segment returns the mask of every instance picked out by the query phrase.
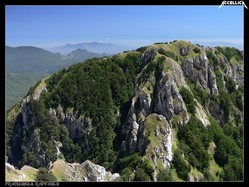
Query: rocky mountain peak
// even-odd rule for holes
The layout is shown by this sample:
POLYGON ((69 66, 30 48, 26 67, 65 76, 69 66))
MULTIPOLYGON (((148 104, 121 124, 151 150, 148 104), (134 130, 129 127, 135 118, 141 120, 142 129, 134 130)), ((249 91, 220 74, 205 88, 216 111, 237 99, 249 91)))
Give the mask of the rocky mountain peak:
POLYGON ((15 105, 7 114, 7 150, 8 162, 16 167, 21 168, 29 163, 33 168, 45 167, 51 170, 59 181, 105 181, 122 180, 126 181, 195 180, 212 180, 216 181, 231 179, 231 167, 236 173, 236 179, 241 179, 242 171, 237 168, 242 164, 241 151, 243 147, 243 80, 244 72, 242 52, 234 48, 225 48, 221 47, 207 48, 182 40, 163 43, 158 43, 132 51, 105 58, 95 58, 83 63, 76 64, 56 73, 34 86, 19 104, 15 105), (230 159, 237 158, 236 167, 230 159), (213 149, 214 145, 218 148, 213 149))

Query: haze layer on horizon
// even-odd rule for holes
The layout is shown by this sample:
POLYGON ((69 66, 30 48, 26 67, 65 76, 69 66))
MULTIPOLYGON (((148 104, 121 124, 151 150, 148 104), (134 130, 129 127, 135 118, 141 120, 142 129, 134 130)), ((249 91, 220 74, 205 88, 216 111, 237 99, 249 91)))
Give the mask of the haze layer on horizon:
POLYGON ((215 6, 149 6, 145 5, 141 6, 34 6, 12 5, 6 7, 6 45, 13 46, 35 46, 45 48, 54 47, 71 43, 94 42, 113 43, 135 47, 151 44, 155 42, 161 42, 181 39, 191 41, 214 42, 223 42, 243 45, 243 6, 225 6, 219 9, 219 5, 215 6))

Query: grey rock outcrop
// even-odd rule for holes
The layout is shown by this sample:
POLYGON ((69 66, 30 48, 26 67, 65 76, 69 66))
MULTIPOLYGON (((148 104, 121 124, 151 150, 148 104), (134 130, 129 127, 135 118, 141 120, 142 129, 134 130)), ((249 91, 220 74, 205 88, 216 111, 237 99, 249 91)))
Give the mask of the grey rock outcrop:
POLYGON ((87 176, 83 179, 86 181, 94 181, 98 182, 103 181, 113 181, 119 178, 120 177, 118 173, 111 174, 113 173, 106 171, 104 167, 94 164, 88 160, 87 160, 83 163, 82 164, 82 168, 83 166, 86 170, 86 174, 87 176))
POLYGON ((204 126, 210 125, 210 122, 206 113, 206 112, 201 104, 197 101, 194 101, 197 103, 195 116, 201 121, 204 126))
POLYGON ((130 152, 134 152, 137 151, 137 145, 138 137, 137 139, 139 126, 138 123, 136 121, 132 121, 132 125, 129 137, 128 138, 129 146, 129 150, 130 152))
POLYGON ((65 113, 64 113, 62 108, 60 104, 56 109, 52 108, 50 108, 50 113, 58 119, 59 123, 64 125, 67 127, 71 138, 74 139, 78 137, 83 133, 88 134, 91 132, 92 128, 92 121, 90 118, 82 116, 81 114, 79 117, 78 112, 73 113, 73 108, 71 108, 67 109, 65 113))
POLYGON ((153 48, 149 48, 145 51, 146 52, 142 54, 141 59, 142 61, 146 63, 150 60, 156 56, 157 52, 157 50, 153 48))
POLYGON ((117 173, 112 173, 108 171, 106 171, 104 167, 93 163, 91 161, 87 160, 80 164, 78 163, 68 163, 63 160, 59 159, 52 164, 50 171, 54 174, 58 181, 82 182, 99 182, 110 181, 114 181, 120 178, 120 175, 117 173))
POLYGON ((178 114, 176 115, 182 114, 184 117, 184 122, 185 124, 188 120, 188 116, 186 106, 181 96, 181 95, 176 87, 176 84, 174 80, 170 75, 166 74, 165 74, 158 84, 158 94, 156 98, 155 112, 156 112, 164 116, 168 121, 172 119, 174 114, 178 114))
POLYGON ((189 51, 188 47, 183 46, 180 50, 180 55, 185 56, 189 55, 188 54, 188 50, 189 51))
POLYGON ((225 73, 226 75, 234 80, 236 84, 241 83, 245 82, 244 81, 244 66, 242 65, 237 65, 229 61, 228 61, 226 57, 224 57, 224 61, 226 65, 226 69, 225 73))
POLYGON ((39 85, 36 89, 34 93, 33 94, 33 100, 38 101, 42 92, 45 91, 47 92, 47 90, 45 86, 41 85, 39 85))
POLYGON ((208 58, 207 58, 205 53, 204 53, 199 56, 197 56, 193 58, 186 58, 183 63, 182 68, 185 74, 191 81, 195 83, 198 81, 199 81, 201 85, 207 92, 212 92, 210 93, 214 95, 218 94, 218 91, 216 83, 216 77, 212 70, 208 65, 208 58))
POLYGON ((218 90, 216 82, 216 77, 214 73, 212 71, 210 67, 208 67, 208 81, 209 87, 211 91, 211 94, 216 95, 218 94, 218 90))
POLYGON ((160 81, 158 81, 157 86, 157 90, 158 92, 155 101, 155 109, 154 107, 155 112, 164 116, 169 121, 172 119, 174 114, 182 116, 184 120, 183 123, 187 123, 189 119, 187 112, 186 106, 179 91, 179 87, 184 87, 188 89, 189 89, 189 87, 185 81, 184 74, 181 68, 178 63, 171 59, 167 58, 162 71, 160 81), (165 70, 165 66, 169 66, 170 67, 166 72, 165 70))
MULTIPOLYGON (((81 182, 97 182, 114 181, 119 179, 120 175, 117 173, 111 173, 110 171, 106 171, 105 168, 99 165, 95 164, 88 160, 87 160, 81 164, 77 163, 68 163, 63 160, 59 159, 58 160, 51 164, 51 168, 49 169, 50 173, 51 171, 60 183, 60 181, 81 182)), ((20 170, 16 169, 13 165, 6 163, 6 181, 35 181, 35 177, 38 171, 38 169, 28 166, 23 166, 20 170)))

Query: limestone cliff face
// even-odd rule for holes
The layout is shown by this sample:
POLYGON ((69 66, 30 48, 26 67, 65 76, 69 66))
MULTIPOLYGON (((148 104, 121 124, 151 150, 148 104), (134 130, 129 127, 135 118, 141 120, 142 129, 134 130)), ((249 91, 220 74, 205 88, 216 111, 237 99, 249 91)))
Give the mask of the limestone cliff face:
MULTIPOLYGON (((151 72, 150 76, 146 78, 143 78, 143 73, 147 71, 148 66, 147 64, 135 80, 135 95, 132 99, 131 107, 128 114, 128 121, 127 125, 123 125, 123 133, 126 134, 126 139, 123 143, 122 150, 130 152, 145 152, 146 157, 154 163, 155 174, 154 179, 156 181, 157 166, 159 162, 165 169, 170 167, 170 163, 172 160, 172 126, 171 121, 174 115, 182 116, 182 121, 179 121, 179 124, 187 124, 189 117, 185 104, 179 91, 179 87, 184 87, 189 88, 184 79, 184 74, 179 64, 170 58, 166 57, 163 62, 163 66, 156 71, 151 72)), ((155 49, 149 49, 142 55, 148 57, 145 59, 152 59, 157 56, 154 55, 155 49)))
MULTIPOLYGON (((46 158, 46 150, 41 149, 40 133, 40 129, 35 127, 36 121, 37 119, 32 112, 30 107, 31 101, 39 101, 40 96, 42 92, 47 92, 46 86, 44 84, 44 79, 35 89, 35 90, 32 94, 27 96, 22 100, 21 105, 21 112, 18 116, 18 121, 17 119, 15 127, 16 130, 12 137, 13 148, 12 152, 8 151, 10 160, 16 160, 20 159, 21 153, 25 154, 31 150, 35 150, 36 155, 41 165, 47 166, 46 158), (30 139, 24 142, 23 139, 23 134, 30 134, 30 139)), ((59 105, 57 109, 50 108, 49 111, 50 115, 54 117, 58 122, 68 128, 69 134, 72 139, 78 138, 82 133, 88 134, 92 131, 92 126, 91 119, 81 116, 77 117, 77 112, 75 115, 72 109, 68 109, 64 114, 62 107, 59 105)), ((63 145, 55 140, 50 140, 53 141, 53 147, 56 151, 55 156, 59 158, 60 149, 63 145)), ((86 145, 83 141, 81 145, 84 149, 88 149, 87 144, 86 145)))
POLYGON ((163 65, 166 66, 168 62, 169 63, 170 69, 166 72, 162 71, 162 77, 158 83, 157 86, 158 93, 156 97, 155 113, 156 112, 166 117, 167 121, 172 119, 174 114, 178 115, 182 115, 184 118, 184 123, 187 123, 188 119, 187 110, 184 102, 181 95, 178 90, 177 85, 182 86, 186 86, 186 84, 183 80, 182 72, 179 66, 177 66, 175 61, 171 60, 169 60, 163 65), (175 76, 174 69, 177 75, 178 72, 180 76, 178 77, 175 76), (182 82, 178 81, 181 80, 182 82))
POLYGON ((185 74, 191 81, 195 83, 198 81, 199 81, 202 86, 206 91, 211 93, 214 95, 218 94, 218 91, 216 83, 216 77, 215 75, 208 64, 208 59, 205 53, 204 53, 199 56, 197 56, 193 58, 187 58, 184 60, 182 68, 185 73, 185 74))
POLYGON ((142 61, 146 62, 144 63, 150 62, 148 61, 155 57, 157 53, 157 49, 151 48, 148 50, 144 53, 143 53, 141 57, 142 61))
POLYGON ((242 83, 244 82, 244 78, 243 74, 244 70, 244 66, 243 64, 239 65, 237 65, 228 60, 226 57, 223 57, 223 61, 226 65, 226 71, 224 72, 228 77, 232 78, 235 82, 242 83))
POLYGON ((75 113, 73 112, 73 108, 69 109, 64 113, 62 108, 60 104, 56 109, 52 108, 50 108, 50 114, 51 114, 57 118, 60 124, 63 124, 68 128, 71 138, 74 139, 78 137, 83 133, 90 133, 92 129, 92 124, 91 119, 83 116, 78 116, 77 112, 75 113))
POLYGON ((41 149, 40 138, 40 129, 35 127, 36 125, 36 118, 33 114, 30 108, 31 103, 30 102, 31 100, 38 101, 42 92, 46 92, 47 90, 44 84, 44 80, 39 84, 38 84, 33 93, 24 97, 20 105, 20 112, 19 114, 15 114, 17 119, 15 123, 14 129, 15 133, 13 133, 11 140, 13 145, 12 150, 13 151, 8 151, 8 155, 10 159, 14 162, 18 161, 20 159, 21 155, 31 150, 31 149, 35 150, 37 158, 41 164, 45 164, 45 154, 46 150, 41 149), (31 141, 27 141, 23 138, 23 134, 30 134, 30 140, 33 140, 31 141))

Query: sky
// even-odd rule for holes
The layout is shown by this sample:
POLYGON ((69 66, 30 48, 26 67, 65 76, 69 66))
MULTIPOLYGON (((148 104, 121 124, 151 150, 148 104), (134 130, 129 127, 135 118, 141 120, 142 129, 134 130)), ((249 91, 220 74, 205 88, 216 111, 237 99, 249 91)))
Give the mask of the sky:
POLYGON ((123 44, 130 46, 141 46, 156 42, 162 42, 181 39, 191 41, 219 41, 243 44, 243 6, 224 6, 218 10, 219 5, 215 6, 149 6, 145 5, 137 6, 85 6, 40 6, 9 5, 5 7, 6 30, 5 32, 6 44, 13 47, 26 45, 46 48, 47 47, 53 47, 63 45, 67 43, 98 42, 123 44))

